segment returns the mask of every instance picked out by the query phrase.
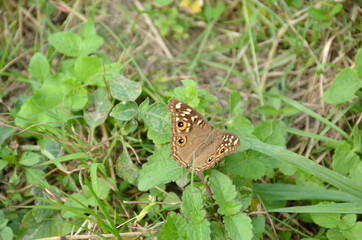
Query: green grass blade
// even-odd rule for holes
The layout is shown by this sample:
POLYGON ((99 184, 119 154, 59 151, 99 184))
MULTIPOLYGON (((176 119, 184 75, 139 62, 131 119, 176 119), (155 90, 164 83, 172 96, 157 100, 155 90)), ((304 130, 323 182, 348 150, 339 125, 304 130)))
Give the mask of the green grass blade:
POLYGON ((257 194, 264 200, 317 200, 340 201, 349 201, 354 202, 358 201, 361 202, 361 199, 347 193, 340 191, 328 189, 319 188, 302 186, 287 184, 254 184, 253 192, 257 194))
POLYGON ((251 144, 251 149, 280 160, 286 162, 299 169, 315 176, 321 180, 334 186, 338 188, 343 191, 362 199, 362 186, 357 184, 356 182, 340 174, 322 166, 302 156, 278 146, 264 143, 258 140, 244 137, 241 139, 251 144))

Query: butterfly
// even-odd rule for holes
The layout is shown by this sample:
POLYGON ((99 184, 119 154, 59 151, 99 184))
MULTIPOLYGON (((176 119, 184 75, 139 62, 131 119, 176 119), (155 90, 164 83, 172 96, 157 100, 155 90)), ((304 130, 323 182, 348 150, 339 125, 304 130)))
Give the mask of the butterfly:
POLYGON ((202 171, 212 167, 216 163, 226 156, 234 152, 240 146, 240 140, 238 136, 229 132, 224 132, 220 133, 220 128, 212 129, 207 120, 196 110, 183 102, 173 99, 169 100, 167 109, 171 112, 171 118, 172 124, 171 129, 172 133, 171 144, 171 154, 170 156, 182 166, 188 169, 195 160, 193 171, 197 174, 202 171))

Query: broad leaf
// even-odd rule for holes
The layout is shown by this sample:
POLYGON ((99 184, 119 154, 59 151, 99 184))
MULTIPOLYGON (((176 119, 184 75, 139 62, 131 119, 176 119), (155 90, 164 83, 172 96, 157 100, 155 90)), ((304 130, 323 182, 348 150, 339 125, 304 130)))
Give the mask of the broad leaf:
POLYGON ((183 175, 183 168, 179 166, 176 161, 174 161, 172 157, 169 157, 171 151, 169 146, 165 146, 155 151, 153 155, 148 158, 148 162, 142 165, 142 168, 139 179, 138 187, 140 191, 145 191, 159 184, 177 180, 177 179, 183 175))
POLYGON ((231 216, 225 216, 224 221, 225 227, 229 237, 232 239, 247 240, 252 239, 252 227, 251 220, 248 216, 243 213, 241 213, 231 216))

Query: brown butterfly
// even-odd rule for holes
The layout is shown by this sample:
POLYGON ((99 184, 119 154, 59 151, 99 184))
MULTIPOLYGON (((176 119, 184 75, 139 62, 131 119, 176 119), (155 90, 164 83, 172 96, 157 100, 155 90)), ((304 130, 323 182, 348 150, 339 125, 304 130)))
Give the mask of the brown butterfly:
POLYGON ((240 140, 237 135, 229 132, 221 132, 218 128, 213 130, 207 120, 198 112, 187 104, 177 100, 170 99, 167 108, 171 113, 172 124, 171 155, 179 164, 181 166, 188 168, 192 165, 194 158, 194 171, 196 174, 213 166, 217 162, 226 156, 234 152, 240 146, 240 140))

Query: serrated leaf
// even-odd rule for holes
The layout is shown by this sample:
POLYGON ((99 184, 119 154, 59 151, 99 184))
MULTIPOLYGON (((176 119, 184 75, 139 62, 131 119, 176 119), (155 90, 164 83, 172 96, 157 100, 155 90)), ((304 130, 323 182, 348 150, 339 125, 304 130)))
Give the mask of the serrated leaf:
POLYGON ((169 239, 182 240, 186 239, 186 227, 187 223, 185 219, 180 215, 175 213, 176 212, 170 212, 167 217, 166 223, 162 229, 161 232, 160 236, 160 240, 167 240, 169 239))
POLYGON ((248 216, 243 213, 241 213, 231 216, 226 216, 224 217, 224 221, 225 227, 229 237, 232 239, 247 240, 252 239, 252 227, 251 220, 248 216))
POLYGON ((273 171, 273 166, 270 158, 263 154, 250 150, 249 151, 247 156, 246 153, 241 153, 235 154, 228 156, 228 160, 225 163, 225 167, 227 172, 232 173, 245 178, 250 179, 256 180, 269 173, 273 171))
POLYGON ((226 237, 224 231, 224 226, 215 221, 211 221, 210 223, 211 235, 211 240, 222 240, 226 239, 226 237))
POLYGON ((49 73, 49 65, 48 61, 45 56, 44 56, 40 53, 35 53, 30 62, 29 66, 29 70, 33 78, 44 80, 45 80, 49 73))
POLYGON ((181 209, 182 213, 186 215, 189 220, 193 223, 197 223, 202 222, 206 214, 205 210, 203 210, 203 202, 201 197, 201 193, 195 188, 191 188, 191 186, 187 186, 183 193, 181 209))
POLYGON ((346 68, 337 74, 332 84, 326 91, 324 94, 323 99, 326 102, 332 104, 338 104, 346 102, 355 98, 356 98, 355 92, 362 86, 362 82, 358 77, 356 70, 350 68, 346 68))
POLYGON ((221 215, 229 216, 239 213, 243 205, 241 203, 237 202, 226 202, 228 203, 224 203, 220 204, 220 206, 218 210, 218 213, 221 215))
POLYGON ((176 161, 174 161, 172 157, 169 157, 171 151, 169 146, 165 146, 155 151, 152 156, 148 157, 148 162, 142 165, 142 168, 139 179, 138 187, 140 191, 145 191, 159 184, 177 180, 177 179, 183 175, 183 168, 179 166, 176 161))
POLYGON ((136 103, 134 102, 121 102, 114 107, 110 114, 110 115, 118 120, 123 121, 127 121, 133 118, 138 112, 138 107, 136 103))
POLYGON ((210 232, 211 234, 210 228, 210 224, 207 220, 203 219, 202 221, 196 223, 188 224, 187 227, 187 239, 190 240, 199 240, 201 239, 206 240, 210 239, 210 232))
POLYGON ((210 176, 211 185, 210 186, 213 193, 213 196, 217 204, 221 204, 229 202, 235 199, 236 195, 236 191, 235 187, 228 176, 216 170, 212 170, 210 176))
POLYGON ((124 76, 123 75, 119 76, 118 75, 114 77, 113 77, 111 81, 110 82, 110 89, 112 97, 113 97, 118 100, 123 101, 134 101, 138 98, 141 93, 142 89, 141 85, 134 81, 128 79, 124 76))
POLYGON ((82 51, 82 46, 83 42, 81 38, 81 37, 74 33, 70 32, 59 32, 49 36, 48 39, 49 43, 58 51, 63 54, 68 56, 75 57, 80 56, 82 51))

